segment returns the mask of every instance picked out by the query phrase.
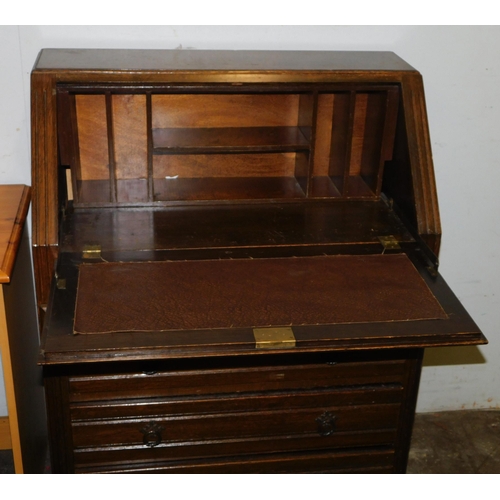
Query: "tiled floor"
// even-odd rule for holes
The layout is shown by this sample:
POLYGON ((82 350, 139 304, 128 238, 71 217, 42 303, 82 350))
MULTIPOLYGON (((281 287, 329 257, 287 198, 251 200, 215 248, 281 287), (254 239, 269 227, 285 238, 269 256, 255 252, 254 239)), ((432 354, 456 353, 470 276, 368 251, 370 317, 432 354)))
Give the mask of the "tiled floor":
MULTIPOLYGON (((500 410, 473 410, 436 413, 418 414, 416 416, 408 467, 407 472, 411 474, 464 474, 469 473, 496 474, 500 473, 500 410)), ((10 451, 0 451, 0 473, 14 473, 12 455, 10 451)))

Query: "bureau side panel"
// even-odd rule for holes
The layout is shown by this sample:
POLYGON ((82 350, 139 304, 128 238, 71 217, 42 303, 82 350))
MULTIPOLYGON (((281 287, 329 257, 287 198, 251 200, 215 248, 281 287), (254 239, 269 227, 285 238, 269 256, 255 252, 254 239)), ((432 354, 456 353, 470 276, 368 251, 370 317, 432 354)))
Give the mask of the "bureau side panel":
POLYGON ((47 374, 46 370, 44 383, 46 398, 51 466, 51 473, 71 473, 74 471, 73 448, 73 443, 71 429, 69 397, 69 386, 68 377, 64 376, 59 376, 55 373, 47 374))

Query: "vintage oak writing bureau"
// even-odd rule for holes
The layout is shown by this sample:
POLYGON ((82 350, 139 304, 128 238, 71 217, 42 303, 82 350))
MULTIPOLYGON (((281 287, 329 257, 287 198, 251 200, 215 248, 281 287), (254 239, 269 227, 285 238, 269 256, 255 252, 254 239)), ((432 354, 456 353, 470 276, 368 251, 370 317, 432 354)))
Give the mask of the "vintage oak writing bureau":
POLYGON ((76 50, 43 50, 32 73, 33 239, 39 312, 43 325, 42 352, 53 472, 405 472, 424 347, 481 344, 484 337, 437 272, 440 226, 421 75, 393 53, 76 50))

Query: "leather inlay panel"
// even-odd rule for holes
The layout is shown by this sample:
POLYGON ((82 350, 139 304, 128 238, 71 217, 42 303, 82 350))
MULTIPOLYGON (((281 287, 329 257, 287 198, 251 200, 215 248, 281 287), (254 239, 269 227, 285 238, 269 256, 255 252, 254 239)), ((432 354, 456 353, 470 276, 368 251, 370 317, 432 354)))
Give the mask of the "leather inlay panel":
POLYGON ((405 321, 425 319, 446 319, 447 316, 407 257, 401 254, 393 255, 304 257, 294 258, 119 263, 81 264, 80 269, 74 331, 83 334, 133 331, 153 331, 282 326, 369 322, 405 321))

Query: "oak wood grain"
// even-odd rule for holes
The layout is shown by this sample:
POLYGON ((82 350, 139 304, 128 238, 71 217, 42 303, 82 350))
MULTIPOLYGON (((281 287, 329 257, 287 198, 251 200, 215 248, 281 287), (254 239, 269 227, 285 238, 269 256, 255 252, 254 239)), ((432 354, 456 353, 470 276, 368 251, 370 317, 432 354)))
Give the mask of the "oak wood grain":
POLYGON ((173 128, 187 128, 194 127, 198 128, 259 127, 292 127, 298 125, 299 102, 300 94, 172 94, 162 95, 156 94, 152 96, 152 129, 173 128))

